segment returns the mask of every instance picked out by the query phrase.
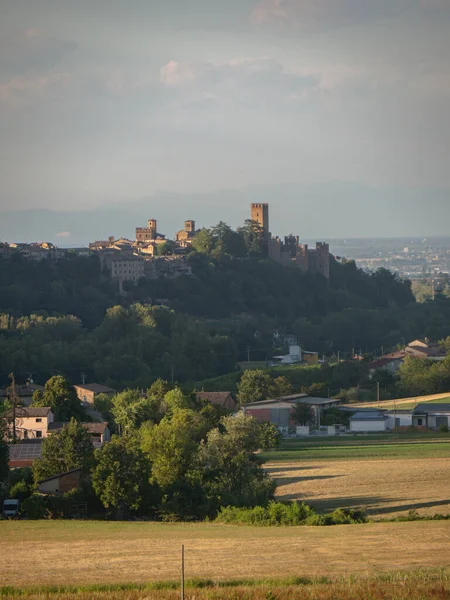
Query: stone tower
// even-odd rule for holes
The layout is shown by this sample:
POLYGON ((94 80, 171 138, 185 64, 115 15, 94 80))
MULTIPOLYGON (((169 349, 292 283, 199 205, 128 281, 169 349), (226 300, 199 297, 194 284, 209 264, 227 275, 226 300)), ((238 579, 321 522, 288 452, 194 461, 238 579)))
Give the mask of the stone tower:
POLYGON ((267 237, 269 237, 269 205, 266 203, 263 204, 259 203, 251 203, 251 220, 257 222, 263 229, 267 237))
POLYGON ((152 240, 156 238, 157 230, 157 220, 153 219, 150 219, 148 222, 148 229, 152 240))
POLYGON ((193 220, 189 220, 185 221, 185 231, 189 233, 194 233, 195 231, 195 221, 193 220))
POLYGON ((330 259, 329 244, 322 242, 317 242, 315 254, 316 254, 316 263, 315 267, 316 273, 320 274, 327 279, 330 279, 330 259))

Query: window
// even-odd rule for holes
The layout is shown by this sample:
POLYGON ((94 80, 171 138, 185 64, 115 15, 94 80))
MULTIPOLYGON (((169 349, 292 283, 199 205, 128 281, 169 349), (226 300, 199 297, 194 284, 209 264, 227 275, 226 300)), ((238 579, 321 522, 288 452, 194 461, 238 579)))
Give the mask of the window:
POLYGON ((36 418, 36 423, 41 423, 42 422, 42 418, 36 418))
POLYGON ((418 426, 422 426, 423 424, 423 419, 419 418, 418 421, 418 426))
POLYGON ((38 431, 40 430, 36 431, 36 438, 42 438, 42 431, 38 431))

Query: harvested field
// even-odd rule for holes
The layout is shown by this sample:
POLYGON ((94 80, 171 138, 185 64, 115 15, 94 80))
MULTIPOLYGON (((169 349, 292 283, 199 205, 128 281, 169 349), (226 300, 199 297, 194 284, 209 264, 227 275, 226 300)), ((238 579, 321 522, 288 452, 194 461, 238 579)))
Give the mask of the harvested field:
POLYGON ((191 578, 209 578, 215 580, 276 578, 294 576, 310 577, 359 575, 365 576, 377 573, 424 568, 450 567, 450 554, 448 550, 450 522, 374 523, 363 525, 324 527, 259 528, 205 524, 169 524, 55 521, 17 522, 0 522, 0 580, 2 584, 20 587, 35 585, 77 585, 127 583, 142 583, 151 581, 178 580, 179 574, 180 544, 186 544, 186 577, 191 578))
POLYGON ((379 402, 371 402, 342 405, 351 408, 369 408, 385 410, 392 410, 396 408, 398 409, 407 410, 414 409, 418 404, 425 403, 450 403, 450 392, 439 394, 406 398, 402 398, 394 400, 383 400, 379 402))
POLYGON ((277 498, 283 500, 298 499, 311 504, 321 512, 338 508, 362 506, 367 507, 369 516, 373 518, 391 518, 405 513, 410 509, 417 509, 422 515, 450 514, 450 458, 422 459, 405 459, 399 458, 390 460, 346 460, 295 462, 267 462, 267 469, 278 482, 277 498))

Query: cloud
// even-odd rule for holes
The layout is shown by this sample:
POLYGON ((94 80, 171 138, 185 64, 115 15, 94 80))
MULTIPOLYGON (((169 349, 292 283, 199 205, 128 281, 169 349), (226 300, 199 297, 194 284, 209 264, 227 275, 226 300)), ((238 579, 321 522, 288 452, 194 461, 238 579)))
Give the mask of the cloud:
POLYGON ((15 77, 30 73, 35 73, 54 68, 63 58, 74 52, 77 46, 72 42, 64 41, 48 35, 36 29, 29 29, 25 31, 1 31, 0 40, 0 78, 15 77))
POLYGON ((421 11, 445 11, 450 13, 450 3, 446 0, 260 0, 251 12, 250 19, 254 24, 278 24, 284 27, 294 27, 306 30, 312 30, 350 25, 371 20, 421 11))
POLYGON ((0 103, 7 103, 11 105, 22 105, 37 98, 48 97, 49 93, 59 93, 67 88, 71 80, 71 75, 67 73, 49 73, 51 74, 41 76, 17 77, 11 79, 0 85, 0 103))
MULTIPOLYGON (((188 85, 196 81, 197 75, 193 68, 186 64, 171 60, 171 61, 162 67, 160 71, 160 81, 165 85, 169 87, 176 87, 188 85)), ((204 67, 201 66, 199 70, 202 71, 204 67)))
POLYGON ((299 97, 313 91, 318 91, 320 87, 320 80, 315 74, 298 72, 285 68, 283 64, 268 57, 240 57, 219 63, 206 62, 189 64, 172 61, 162 67, 161 72, 161 83, 166 87, 178 89, 179 97, 185 100, 191 107, 196 104, 216 102, 228 106, 243 104, 253 107, 270 104, 274 101, 288 100, 295 96, 299 97))
POLYGON ((72 234, 70 232, 66 231, 61 231, 63 232, 55 233, 56 237, 67 238, 67 237, 71 237, 72 234))

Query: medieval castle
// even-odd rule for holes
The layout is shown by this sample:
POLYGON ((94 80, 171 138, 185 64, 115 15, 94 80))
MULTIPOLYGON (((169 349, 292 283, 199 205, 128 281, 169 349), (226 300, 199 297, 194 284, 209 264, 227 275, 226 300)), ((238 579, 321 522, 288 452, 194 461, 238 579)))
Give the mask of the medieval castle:
POLYGON ((251 205, 251 220, 257 223, 264 231, 266 235, 268 244, 268 255, 270 259, 280 264, 296 266, 304 272, 317 273, 328 279, 330 278, 330 259, 329 244, 322 242, 316 242, 316 249, 309 249, 308 244, 299 244, 299 238, 290 236, 285 237, 283 242, 279 237, 272 237, 269 227, 269 204, 255 203, 251 205))

